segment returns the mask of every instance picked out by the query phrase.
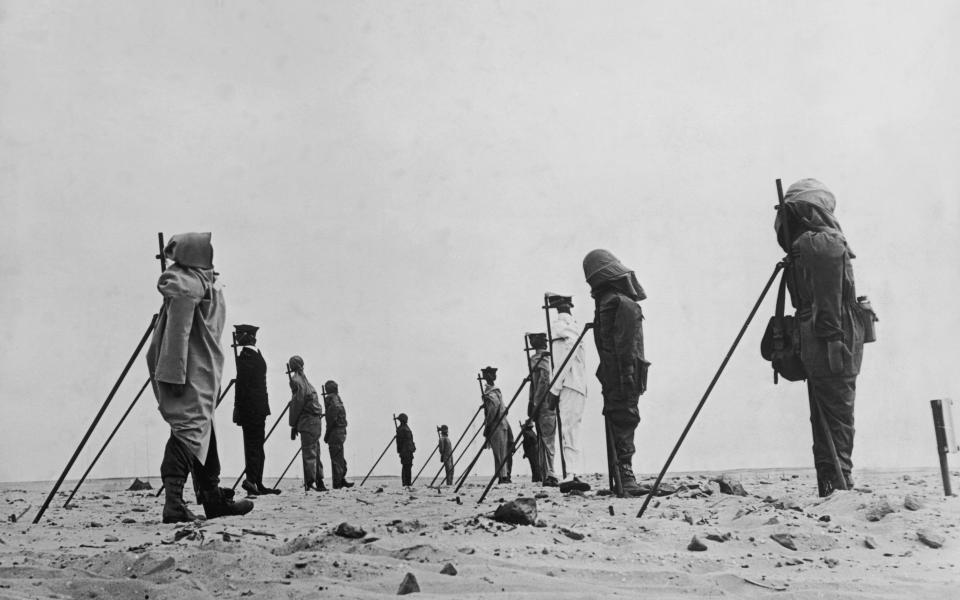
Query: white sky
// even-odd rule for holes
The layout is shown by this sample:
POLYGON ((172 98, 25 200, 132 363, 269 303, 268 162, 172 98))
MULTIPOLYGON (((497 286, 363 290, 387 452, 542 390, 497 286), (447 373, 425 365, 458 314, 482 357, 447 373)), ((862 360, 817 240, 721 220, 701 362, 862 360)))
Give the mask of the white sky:
MULTIPOLYGON (((0 369, 0 480, 53 479, 59 474, 158 307, 156 232, 213 231, 216 265, 227 287, 228 323, 260 324, 273 410, 278 415, 289 395, 282 366, 291 354, 301 354, 313 383, 338 380, 350 420, 347 454, 351 475, 363 475, 392 435, 390 413, 407 411, 419 448, 415 468, 429 454, 436 424, 447 423, 455 440, 478 404, 476 370, 487 364, 499 366, 503 390, 513 392, 523 376, 522 332, 543 329, 542 292, 573 293, 581 323, 593 317, 580 260, 593 247, 607 247, 635 270, 649 295, 644 307, 651 390, 642 398, 636 469, 659 470, 780 255, 773 233, 774 178, 818 177, 836 192, 839 218, 854 250, 858 292, 869 295, 880 316, 878 343, 868 346, 859 382, 855 463, 859 467, 934 466, 936 457, 928 400, 958 394, 958 293, 960 154, 960 5, 954 2, 489 2, 30 2, 0 4, 0 313, 6 318, 0 369)), ((774 305, 771 293, 677 458, 675 470, 811 466, 806 390, 802 384, 772 385, 770 368, 758 355, 759 337, 774 305)), ((157 475, 167 430, 149 393, 141 401, 91 476, 157 475)), ((78 477, 147 375, 141 356, 72 474, 78 477)), ((591 377, 585 449, 590 470, 604 469, 599 386, 591 377)), ((242 470, 241 434, 229 419, 232 397, 217 421, 226 481, 242 470)), ((267 473, 277 476, 296 449, 285 426, 267 445, 267 473)), ((392 451, 377 472, 400 472, 392 451)), ((514 428, 526 405, 524 395, 513 412, 514 428)), ((589 369, 597 366, 592 341, 588 343, 589 369)), ((488 452, 478 471, 493 471, 488 452)))

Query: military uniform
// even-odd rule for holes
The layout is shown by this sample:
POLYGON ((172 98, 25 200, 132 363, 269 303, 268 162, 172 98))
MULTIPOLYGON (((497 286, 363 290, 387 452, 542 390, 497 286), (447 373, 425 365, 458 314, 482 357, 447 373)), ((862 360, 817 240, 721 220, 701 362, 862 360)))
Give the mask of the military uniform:
POLYGON ((522 443, 525 458, 527 458, 529 463, 533 482, 538 482, 542 481, 542 475, 540 471, 538 459, 538 451, 539 445, 537 435, 532 421, 528 421, 521 427, 522 443))
POLYGON ((813 437, 813 452, 820 494, 825 495, 843 486, 849 489, 854 484, 851 477, 854 434, 854 407, 857 377, 861 367, 864 339, 864 320, 873 316, 865 315, 857 300, 851 259, 853 255, 834 216, 835 200, 831 192, 819 181, 807 178, 792 185, 784 196, 792 242, 784 245, 781 215, 774 225, 780 242, 793 258, 785 275, 799 326, 801 360, 806 371, 813 437), (829 448, 832 440, 843 472, 837 473, 829 448), (817 406, 826 423, 829 434, 816 419, 817 406))
MULTIPOLYGON (((531 379, 527 415, 536 425, 540 446, 540 451, 538 455, 538 464, 545 484, 556 485, 557 481, 554 469, 554 461, 556 449, 556 433, 557 421, 556 408, 548 402, 550 379, 550 373, 549 352, 539 348, 536 353, 530 358, 531 379)), ((546 343, 545 336, 542 343, 546 343)))
MULTIPOLYGON (((587 392, 586 377, 585 347, 580 343, 570 357, 562 373, 554 373, 556 380, 549 393, 559 398, 558 409, 562 430, 563 451, 569 477, 582 473, 583 461, 581 427, 587 392)), ((557 368, 570 351, 580 334, 580 326, 571 314, 559 311, 556 320, 552 323, 551 332, 554 337, 559 339, 553 343, 552 350, 557 368)))
POLYGON ((638 404, 640 395, 646 390, 646 376, 649 363, 645 360, 642 322, 643 316, 639 301, 647 298, 633 272, 625 267, 613 254, 605 250, 594 250, 584 258, 584 271, 595 301, 594 328, 594 339, 599 359, 596 375, 601 384, 603 399, 603 413, 610 428, 615 457, 625 492, 629 493, 639 491, 632 468, 632 459, 635 452, 634 433, 640 421, 638 404))
POLYGON ((323 480, 323 469, 319 442, 322 431, 322 415, 318 394, 303 372, 303 361, 298 355, 290 358, 288 365, 291 370, 290 386, 292 393, 289 421, 292 428, 300 438, 302 463, 304 476, 304 486, 307 490, 314 489, 322 492, 326 489, 323 480))
POLYGON ((346 481, 347 465, 344 454, 344 446, 347 434, 347 423, 346 414, 343 403, 338 393, 338 387, 335 382, 329 381, 325 385, 326 394, 324 398, 327 429, 324 439, 328 446, 333 474, 332 475, 334 489, 345 487, 352 487, 354 483, 346 481))
POLYGON ((402 479, 402 485, 407 486, 411 485, 412 477, 412 466, 414 454, 416 450, 412 432, 407 423, 406 415, 401 414, 400 424, 397 428, 396 433, 396 448, 401 461, 402 471, 401 475, 402 479))
POLYGON ((454 475, 454 467, 453 450, 451 442, 448 436, 446 426, 443 426, 438 442, 438 449, 445 472, 445 483, 452 486, 454 475))
POLYGON ((501 483, 509 482, 509 477, 506 462, 508 451, 508 435, 506 417, 506 408, 503 402, 501 392, 495 384, 488 381, 484 387, 482 398, 484 414, 484 435, 487 445, 491 448, 494 460, 494 467, 500 466, 500 470, 495 474, 501 483))
POLYGON ((263 485, 263 472, 265 460, 264 444, 265 440, 265 421, 270 412, 266 380, 267 366, 261 352, 256 347, 255 335, 258 328, 250 325, 236 325, 235 342, 243 347, 236 356, 236 375, 233 416, 233 422, 241 426, 243 435, 246 479, 243 486, 248 492, 257 494, 275 492, 263 485))

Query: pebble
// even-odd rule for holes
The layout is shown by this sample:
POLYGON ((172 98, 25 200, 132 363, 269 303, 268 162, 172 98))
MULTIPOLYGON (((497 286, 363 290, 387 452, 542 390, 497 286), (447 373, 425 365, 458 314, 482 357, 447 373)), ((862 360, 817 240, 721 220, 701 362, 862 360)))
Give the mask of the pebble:
POLYGON ((769 537, 782 546, 788 549, 795 551, 798 550, 792 537, 790 534, 784 533, 771 534, 769 537))
POLYGON ((686 548, 690 551, 707 551, 707 546, 702 542, 694 535, 686 548))
POLYGON ((111 535, 109 535, 104 537, 104 542, 118 542, 120 541, 118 537, 111 535))
POLYGON ((896 512, 885 497, 874 504, 867 510, 866 517, 867 520, 873 522, 879 521, 887 515, 896 512))
POLYGON ((922 529, 917 532, 918 539, 924 544, 932 548, 937 549, 942 547, 945 541, 945 538, 939 534, 926 529, 922 529))
POLYGON ((912 511, 916 511, 922 508, 922 506, 918 500, 912 495, 905 496, 903 504, 906 509, 912 511))
POLYGON ((404 595, 412 593, 417 593, 421 591, 416 578, 414 574, 408 572, 401 583, 397 593, 397 595, 404 595))
POLYGON ((452 563, 448 562, 443 567, 439 573, 452 576, 458 575, 458 571, 452 563))
POLYGON ((869 549, 878 549, 879 545, 874 537, 870 536, 866 536, 863 541, 865 547, 869 549))

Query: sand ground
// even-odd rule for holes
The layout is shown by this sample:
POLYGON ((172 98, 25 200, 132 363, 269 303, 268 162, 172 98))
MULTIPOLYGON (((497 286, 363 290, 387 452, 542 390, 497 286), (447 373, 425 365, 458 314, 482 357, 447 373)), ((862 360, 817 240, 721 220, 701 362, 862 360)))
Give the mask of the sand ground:
POLYGON ((371 478, 363 487, 304 495, 297 479, 283 481, 283 495, 255 498, 256 510, 244 517, 223 518, 188 526, 160 523, 162 500, 150 492, 124 491, 131 479, 87 481, 68 510, 62 491, 38 526, 30 524, 51 483, 3 484, 0 489, 5 520, 0 533, 0 598, 372 598, 395 595, 406 573, 415 574, 423 597, 490 598, 699 598, 704 597, 787 598, 960 598, 960 497, 943 497, 938 471, 857 472, 857 489, 818 500, 812 471, 728 471, 727 477, 741 482, 748 496, 722 495, 712 473, 685 474, 667 478, 681 492, 656 499, 643 519, 634 518, 642 500, 597 495, 599 476, 585 478, 595 489, 579 497, 522 481, 496 487, 482 505, 475 504, 485 482, 476 476, 457 494, 420 485, 404 490, 396 478, 371 478), (536 496, 541 527, 502 525, 487 517, 504 500, 536 496), (366 537, 350 540, 332 533, 341 521, 364 528, 366 537), (788 549, 770 536, 788 533, 797 549, 788 549), (938 549, 920 540, 919 531, 943 541, 938 549), (694 535, 706 545, 704 552, 687 550, 694 535), (456 567, 456 576, 439 573, 448 562, 456 567), (18 523, 8 519, 33 505, 18 523))

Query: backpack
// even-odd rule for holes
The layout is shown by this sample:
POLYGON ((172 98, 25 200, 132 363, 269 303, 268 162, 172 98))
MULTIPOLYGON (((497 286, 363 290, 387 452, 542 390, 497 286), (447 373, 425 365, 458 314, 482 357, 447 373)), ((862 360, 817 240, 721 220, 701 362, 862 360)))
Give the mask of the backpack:
POLYGON ((762 338, 760 348, 761 356, 766 360, 771 362, 774 372, 774 383, 778 382, 778 375, 789 381, 802 381, 808 377, 800 356, 800 344, 799 321, 795 316, 784 316, 785 297, 787 274, 787 269, 784 269, 779 286, 775 315, 771 317, 762 338))

